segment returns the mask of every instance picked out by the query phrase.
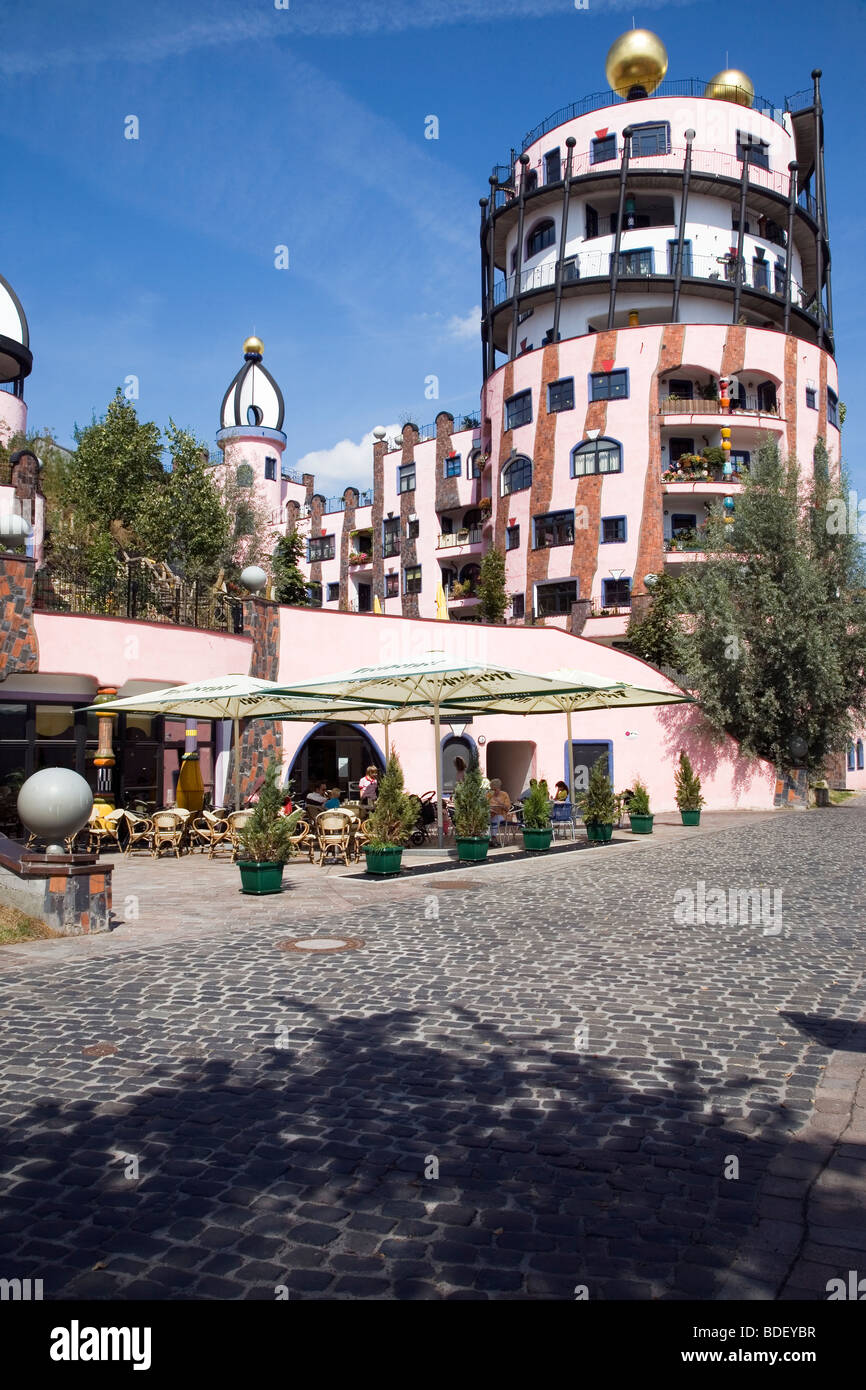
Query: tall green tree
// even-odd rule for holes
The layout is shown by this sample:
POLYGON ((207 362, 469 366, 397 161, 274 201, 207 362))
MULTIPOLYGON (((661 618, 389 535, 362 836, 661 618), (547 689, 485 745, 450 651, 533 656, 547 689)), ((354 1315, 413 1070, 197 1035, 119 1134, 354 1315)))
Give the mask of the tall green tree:
POLYGON ((119 528, 134 535, 144 499, 153 485, 161 481, 163 476, 160 431, 155 423, 139 421, 133 403, 125 398, 119 388, 109 405, 105 416, 82 429, 75 429, 76 450, 74 464, 64 473, 62 501, 82 523, 96 525, 103 533, 119 528))
POLYGON ((306 580, 298 564, 304 548, 304 543, 296 529, 278 539, 271 558, 271 567, 275 590, 275 596, 278 603, 296 606, 307 606, 309 599, 306 580))
POLYGON ((680 616, 681 612, 681 600, 679 587, 676 577, 664 572, 655 576, 651 589, 651 602, 647 611, 641 619, 633 618, 628 628, 627 637, 630 650, 639 657, 658 666, 675 667, 681 654, 680 616))
POLYGON ((505 558, 503 552, 492 546, 482 557, 477 591, 479 599, 479 615, 483 621, 496 624, 502 623, 508 603, 508 597, 505 586, 505 558))
POLYGON ((135 526, 143 551, 149 558, 166 561, 175 573, 190 581, 215 579, 229 539, 231 522, 202 445, 193 435, 170 420, 166 434, 171 460, 170 470, 148 484, 137 509, 135 526))

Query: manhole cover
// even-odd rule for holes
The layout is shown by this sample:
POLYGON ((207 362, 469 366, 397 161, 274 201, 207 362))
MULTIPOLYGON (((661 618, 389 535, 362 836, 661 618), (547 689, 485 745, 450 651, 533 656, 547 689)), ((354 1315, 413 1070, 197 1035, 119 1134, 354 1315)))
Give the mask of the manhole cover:
POLYGON ((327 953, 360 948, 365 945, 364 939, 356 938, 351 938, 318 936, 304 938, 288 939, 278 943, 278 949, 293 952, 312 952, 327 953))
POLYGON ((112 1044, 102 1042, 82 1048, 82 1055, 89 1057, 103 1057, 117 1054, 118 1048, 112 1044))

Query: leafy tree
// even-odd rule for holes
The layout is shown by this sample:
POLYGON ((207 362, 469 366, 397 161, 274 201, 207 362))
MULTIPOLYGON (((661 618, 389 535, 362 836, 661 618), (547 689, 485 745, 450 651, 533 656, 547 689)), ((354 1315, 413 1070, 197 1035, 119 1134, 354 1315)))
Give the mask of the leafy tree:
POLYGON ((680 617, 681 603, 677 578, 667 573, 656 575, 651 590, 651 602, 645 615, 642 619, 632 618, 627 633, 629 648, 637 656, 658 666, 677 667, 682 645, 680 617))
POLYGON ((479 763, 477 757, 473 757, 462 780, 457 783, 454 792, 454 817, 457 836, 463 838, 487 836, 490 822, 490 807, 487 795, 483 788, 479 763))
POLYGON ((220 559, 227 548, 231 523, 201 445, 190 432, 177 427, 171 419, 166 433, 171 457, 171 470, 150 484, 140 504, 136 526, 145 553, 152 559, 165 560, 175 572, 188 580, 212 580, 217 574, 220 559))
POLYGON ((76 448, 74 464, 63 473, 62 503, 74 512, 77 520, 96 525, 101 532, 111 532, 113 522, 134 533, 144 497, 152 486, 161 482, 163 474, 159 429, 153 422, 140 423, 134 406, 118 389, 108 406, 106 415, 83 429, 75 427, 76 448))
POLYGON ((745 753, 763 757, 783 770, 798 764, 817 770, 831 752, 844 748, 866 712, 866 577, 857 520, 848 514, 846 480, 833 484, 821 443, 816 450, 813 478, 804 480, 795 460, 783 461, 774 440, 763 444, 737 501, 734 524, 726 523, 721 508, 712 511, 707 528, 707 563, 689 566, 679 582, 680 607, 690 617, 681 621, 683 663, 709 722, 737 739, 745 753), (793 750, 801 739, 808 748, 805 756, 793 750))
POLYGON ((275 590, 275 596, 278 603, 296 606, 307 606, 309 601, 307 582, 298 563, 304 548, 304 541, 294 529, 286 535, 279 538, 273 552, 271 559, 271 567, 275 590))
POLYGON ((505 587, 505 558, 502 552, 493 546, 482 557, 477 591, 480 602, 478 610, 482 621, 497 624, 502 622, 509 602, 505 587))

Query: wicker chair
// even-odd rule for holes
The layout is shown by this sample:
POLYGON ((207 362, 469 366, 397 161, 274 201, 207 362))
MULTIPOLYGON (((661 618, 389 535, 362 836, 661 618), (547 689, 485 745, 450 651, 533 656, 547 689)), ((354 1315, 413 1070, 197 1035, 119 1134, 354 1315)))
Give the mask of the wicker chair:
POLYGON ((237 833, 246 826, 254 813, 254 807, 233 812, 226 818, 228 830, 228 835, 231 845, 233 862, 236 862, 241 851, 241 845, 237 833))
POLYGON ((155 813, 151 819, 152 828, 151 835, 151 850, 153 858, 159 858, 164 847, 173 852, 178 859, 183 851, 186 832, 186 818, 180 815, 174 810, 163 810, 155 813))
POLYGON ((150 852, 153 827, 150 818, 138 814, 127 809, 125 815, 128 837, 125 851, 126 855, 132 855, 136 849, 142 849, 146 852, 150 852))
POLYGON ((221 847, 231 849, 228 824, 225 818, 204 810, 200 815, 193 817, 189 826, 189 839, 191 848, 199 847, 203 854, 207 849, 209 858, 215 857, 221 847))
POLYGON ((124 824, 126 819, 126 811, 122 809, 117 809, 101 814, 94 808, 91 812, 89 820, 89 827, 88 848, 90 853, 99 852, 112 845, 119 850, 121 849, 119 834, 120 826, 124 824))
POLYGON ((318 849, 320 867, 324 862, 326 857, 330 855, 336 864, 338 855, 348 867, 353 831, 357 818, 353 814, 342 809, 321 812, 315 819, 315 841, 310 844, 310 861, 314 862, 314 852, 318 849))
POLYGON ((290 843, 295 852, 301 853, 310 850, 316 843, 310 824, 307 820, 302 819, 297 822, 290 836, 290 843))

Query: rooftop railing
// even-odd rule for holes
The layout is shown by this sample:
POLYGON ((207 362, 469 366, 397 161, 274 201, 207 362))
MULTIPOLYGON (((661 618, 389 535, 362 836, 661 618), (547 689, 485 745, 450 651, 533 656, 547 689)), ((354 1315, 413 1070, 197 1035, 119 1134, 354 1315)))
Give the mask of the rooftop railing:
POLYGON ((36 573, 33 608, 42 611, 132 619, 232 634, 243 633, 243 600, 215 590, 209 585, 199 582, 189 583, 177 578, 162 578, 144 562, 130 561, 113 580, 101 581, 58 567, 44 567, 36 573))

